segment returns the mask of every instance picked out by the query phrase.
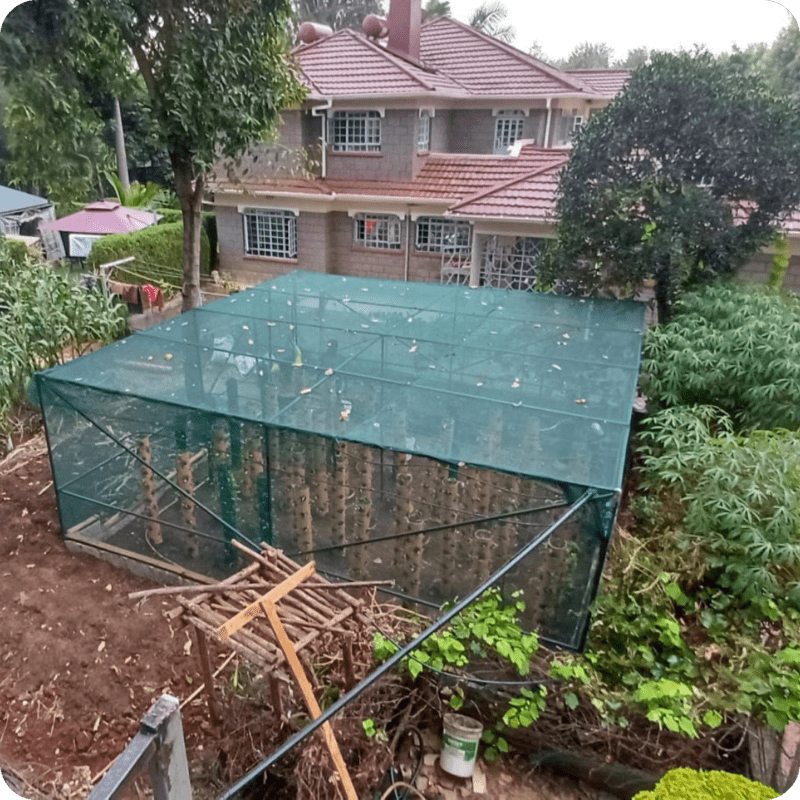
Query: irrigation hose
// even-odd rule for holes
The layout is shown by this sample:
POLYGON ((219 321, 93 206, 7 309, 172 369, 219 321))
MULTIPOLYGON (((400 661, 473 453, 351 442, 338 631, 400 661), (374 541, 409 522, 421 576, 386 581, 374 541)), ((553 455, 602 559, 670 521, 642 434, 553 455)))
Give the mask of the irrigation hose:
POLYGON ((408 791, 409 790, 415 794, 417 798, 421 798, 421 800, 428 800, 430 799, 413 786, 403 781, 397 781, 387 788, 380 798, 380 800, 387 800, 396 789, 400 788, 404 788, 408 791))

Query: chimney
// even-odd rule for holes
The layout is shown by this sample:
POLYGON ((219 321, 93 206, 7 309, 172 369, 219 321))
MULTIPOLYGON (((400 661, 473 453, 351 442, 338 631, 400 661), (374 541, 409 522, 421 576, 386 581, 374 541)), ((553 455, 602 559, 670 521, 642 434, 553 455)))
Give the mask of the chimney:
POLYGON ((420 52, 421 0, 390 0, 390 6, 388 18, 389 35, 388 40, 388 48, 398 54, 409 58, 415 62, 419 62, 420 52))

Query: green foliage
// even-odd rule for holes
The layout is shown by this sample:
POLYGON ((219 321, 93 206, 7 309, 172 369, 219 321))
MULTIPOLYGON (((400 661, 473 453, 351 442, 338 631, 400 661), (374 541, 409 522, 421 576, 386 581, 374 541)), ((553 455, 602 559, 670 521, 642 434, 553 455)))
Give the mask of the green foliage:
MULTIPOLYGON (((152 226, 127 234, 117 234, 106 236, 95 242, 86 263, 91 268, 131 256, 135 257, 136 261, 121 266, 114 271, 118 280, 137 283, 149 282, 172 294, 180 287, 183 263, 183 225, 179 222, 152 226)), ((204 233, 202 240, 201 263, 203 270, 207 271, 209 263, 209 237, 204 233)))
POLYGON ((747 74, 732 60, 716 59, 706 52, 652 55, 651 62, 635 70, 622 92, 579 131, 568 165, 561 174, 557 212, 559 219, 557 246, 547 259, 545 282, 560 279, 576 284, 582 291, 597 292, 608 288, 637 290, 649 279, 655 280, 660 321, 668 320, 674 300, 685 289, 730 274, 771 240, 784 212, 800 204, 800 141, 795 134, 800 124, 800 104, 774 94, 759 75, 747 74))
POLYGON ((777 792, 759 783, 738 775, 717 771, 704 772, 685 768, 676 768, 667 772, 652 791, 644 791, 635 795, 633 800, 706 800, 768 800, 779 796, 777 792))
POLYGON ((704 581, 716 584, 749 602, 761 595, 780 596, 800 607, 800 434, 783 430, 755 431, 746 437, 734 436, 730 422, 722 412, 706 406, 669 409, 653 416, 645 422, 641 436, 645 488, 654 493, 660 485, 663 492, 679 492, 683 513, 681 540, 685 549, 696 544, 702 554, 705 564, 704 581))
POLYGON ((122 206, 133 208, 151 208, 156 205, 159 197, 163 192, 162 187, 156 183, 150 182, 145 185, 135 181, 131 182, 127 191, 123 186, 121 181, 117 175, 110 171, 106 171, 103 175, 113 188, 117 199, 122 206))
POLYGON ((773 258, 772 266, 770 276, 768 280, 768 286, 773 289, 778 290, 782 288, 786 273, 790 264, 791 253, 788 238, 785 234, 776 236, 774 246, 775 252, 773 258))
POLYGON ((614 52, 613 48, 608 43, 584 41, 573 48, 565 60, 559 63, 560 68, 566 70, 589 69, 606 69, 610 68, 614 52))
POLYGON ((641 389, 654 409, 696 404, 715 405, 727 412, 741 429, 782 427, 792 429, 800 427, 800 309, 799 299, 761 287, 741 287, 718 285, 696 293, 687 294, 676 307, 674 320, 668 325, 651 328, 646 337, 642 370, 641 389))
POLYGON ((50 367, 61 361, 66 348, 79 355, 90 344, 96 342, 108 343, 126 331, 127 321, 124 311, 99 292, 87 292, 75 286, 74 280, 63 272, 36 262, 29 256, 11 252, 5 239, 0 238, 0 430, 7 430, 10 413, 23 396, 26 385, 34 372, 50 367))
MULTIPOLYGON (((519 614, 525 609, 521 592, 514 592, 511 603, 505 602, 499 590, 490 588, 476 601, 455 617, 445 629, 432 635, 402 662, 413 678, 417 678, 427 666, 438 672, 459 672, 472 661, 489 659, 512 665, 519 676, 528 676, 531 671, 531 661, 540 648, 537 634, 525 632, 519 624, 519 614)), ((504 725, 515 728, 528 726, 539 717, 545 706, 546 690, 544 686, 523 689, 511 700, 501 719, 504 725)), ((377 661, 383 661, 397 651, 397 646, 378 632, 374 639, 374 654, 377 661)), ((457 686, 450 698, 450 706, 457 711, 463 703, 463 693, 457 686)))
POLYGON ((370 14, 383 16, 385 12, 379 0, 293 0, 294 16, 298 26, 305 21, 311 21, 326 25, 335 30, 346 28, 360 30, 364 17, 370 14))
POLYGON ((118 37, 102 25, 102 18, 94 16, 81 19, 76 16, 73 5, 66 0, 43 0, 35 3, 23 3, 12 9, 4 20, 0 37, 0 76, 9 94, 4 122, 10 155, 5 174, 13 182, 38 188, 54 202, 87 201, 102 196, 101 174, 113 164, 113 152, 106 139, 106 123, 109 118, 103 102, 102 92, 132 93, 135 85, 130 73, 129 60, 118 37))

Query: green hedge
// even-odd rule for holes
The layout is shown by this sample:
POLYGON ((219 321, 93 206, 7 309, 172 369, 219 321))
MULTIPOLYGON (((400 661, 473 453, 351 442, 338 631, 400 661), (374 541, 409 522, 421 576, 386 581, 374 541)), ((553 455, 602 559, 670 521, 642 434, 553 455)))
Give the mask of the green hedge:
POLYGON ((639 792, 632 800, 770 800, 780 795, 762 784, 748 779, 742 776, 719 771, 702 772, 684 768, 676 768, 666 773, 652 791, 639 792))
MULTIPOLYGON (((217 268, 217 245, 218 239, 217 232, 216 217, 213 212, 202 212, 201 217, 203 229, 208 236, 210 247, 210 255, 209 270, 217 268)), ((178 222, 182 222, 182 213, 180 209, 168 208, 162 208, 157 211, 162 216, 158 223, 160 225, 178 222)))
MULTIPOLYGON (((133 256, 137 260, 115 269, 115 279, 123 282, 138 283, 148 282, 161 286, 170 296, 182 285, 183 263, 183 227, 181 222, 155 225, 129 234, 118 234, 106 236, 96 241, 87 260, 87 266, 94 268, 102 264, 133 256)), ((208 235, 204 229, 201 233, 201 256, 200 263, 201 273, 208 273, 210 248, 208 235)))

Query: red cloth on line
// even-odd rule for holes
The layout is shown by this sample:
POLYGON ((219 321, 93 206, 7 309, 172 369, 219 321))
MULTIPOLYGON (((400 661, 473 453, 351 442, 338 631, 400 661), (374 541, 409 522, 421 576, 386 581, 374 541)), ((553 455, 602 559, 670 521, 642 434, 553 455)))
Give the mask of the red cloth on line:
POLYGON ((161 311, 164 307, 164 299, 162 289, 150 284, 144 284, 141 288, 147 300, 148 307, 156 306, 161 311))

